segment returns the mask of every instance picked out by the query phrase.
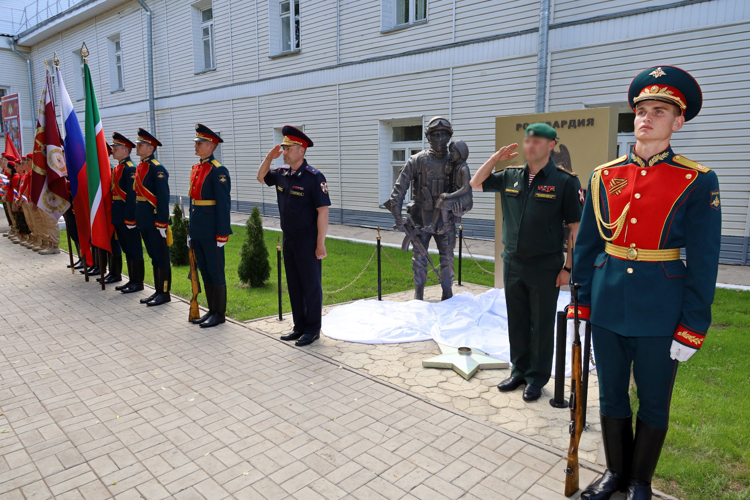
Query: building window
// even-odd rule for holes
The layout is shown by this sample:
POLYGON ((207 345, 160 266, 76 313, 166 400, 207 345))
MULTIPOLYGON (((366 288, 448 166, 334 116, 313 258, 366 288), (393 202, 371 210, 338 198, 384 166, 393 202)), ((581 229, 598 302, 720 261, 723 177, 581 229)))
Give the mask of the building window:
POLYGON ((191 5, 193 25, 194 71, 196 74, 216 69, 215 52, 214 19, 211 0, 202 0, 191 5))
MULTIPOLYGON (((3 113, 1 105, 0 108, 0 136, 4 136, 5 134, 5 125, 6 125, 3 120, 3 113)), ((6 87, 0 87, 0 98, 1 98, 9 94, 8 88, 6 87)))
POLYGON ((636 140, 634 136, 634 124, 635 114, 630 112, 625 113, 619 113, 618 118, 617 153, 617 158, 629 153, 632 148, 635 144, 636 140))
POLYGON ((112 36, 108 40, 109 65, 110 75, 110 91, 113 92, 124 90, 124 79, 122 59, 122 52, 120 34, 112 36))
POLYGON ((270 38, 270 57, 296 52, 300 50, 300 7, 299 0, 269 0, 270 38))
MULTIPOLYGON (((421 118, 410 120, 386 121, 380 121, 380 197, 381 203, 389 198, 394 184, 409 157, 416 154, 424 149, 422 122, 421 118)), ((405 198, 405 202, 412 201, 411 189, 405 198)))
POLYGON ((381 31, 388 31, 405 27, 418 23, 427 21, 427 0, 381 0, 381 31))

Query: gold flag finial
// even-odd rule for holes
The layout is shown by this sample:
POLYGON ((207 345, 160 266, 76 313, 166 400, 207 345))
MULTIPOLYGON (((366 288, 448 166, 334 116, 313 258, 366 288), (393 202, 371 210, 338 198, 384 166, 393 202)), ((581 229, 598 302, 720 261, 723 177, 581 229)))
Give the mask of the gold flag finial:
POLYGON ((82 47, 80 51, 81 56, 83 57, 85 65, 87 63, 87 59, 89 54, 89 51, 87 47, 85 42, 83 42, 82 47))
POLYGON ((45 62, 46 69, 47 68, 49 68, 48 60, 45 59, 44 63, 45 62))
POLYGON ((53 62, 56 68, 57 69, 59 70, 60 61, 56 51, 55 50, 53 57, 53 62))

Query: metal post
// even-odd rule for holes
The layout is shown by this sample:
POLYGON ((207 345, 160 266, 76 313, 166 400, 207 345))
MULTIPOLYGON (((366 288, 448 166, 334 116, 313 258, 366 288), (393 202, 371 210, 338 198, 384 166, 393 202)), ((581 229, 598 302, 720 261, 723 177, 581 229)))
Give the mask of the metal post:
POLYGON ((381 241, 380 228, 378 225, 377 236, 377 278, 378 296, 378 300, 382 302, 382 288, 381 265, 381 241))
POLYGON ((282 272, 281 268, 282 262, 282 253, 281 248, 280 239, 277 239, 277 277, 278 299, 278 321, 283 321, 282 306, 282 272))
POLYGON ((459 235, 458 268, 458 286, 462 286, 462 246, 463 238, 462 233, 463 229, 462 227, 462 223, 459 223, 459 235))
POLYGON ((554 393, 554 398, 550 400, 550 405, 556 408, 568 408, 568 401, 564 399, 566 343, 567 317, 564 311, 557 312, 557 331, 556 354, 555 384, 554 393))

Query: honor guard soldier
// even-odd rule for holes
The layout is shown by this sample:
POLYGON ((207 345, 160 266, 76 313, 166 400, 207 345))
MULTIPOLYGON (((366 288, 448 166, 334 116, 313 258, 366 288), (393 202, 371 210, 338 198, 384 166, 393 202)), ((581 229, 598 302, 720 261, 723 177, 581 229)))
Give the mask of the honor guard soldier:
POLYGON ((579 284, 579 317, 590 321, 600 389, 600 414, 607 467, 605 474, 582 493, 583 499, 609 499, 615 492, 627 490, 627 500, 652 499, 651 482, 667 432, 671 395, 679 363, 687 361, 702 345, 711 321, 711 307, 716 285, 721 233, 720 191, 716 174, 708 168, 672 151, 670 137, 700 112, 702 101, 700 86, 687 72, 673 66, 650 67, 636 76, 630 86, 628 100, 635 113, 636 144, 628 154, 593 170, 575 250, 573 282, 579 284), (639 402, 636 429, 633 437, 629 388, 631 364, 639 402), (684 249, 686 264, 680 258, 684 249))
POLYGON ((169 212, 170 193, 167 170, 155 157, 156 148, 163 145, 145 129, 139 128, 136 143, 136 152, 141 159, 136 171, 134 186, 136 197, 136 225, 140 232, 148 254, 152 261, 155 289, 155 293, 139 301, 150 306, 156 306, 171 301, 171 268, 168 235, 170 217, 169 212))
POLYGON ((276 187, 277 200, 279 207, 283 237, 284 262, 294 325, 293 331, 281 337, 282 340, 296 340, 296 346, 309 345, 319 338, 322 312, 322 271, 321 260, 326 256, 325 239, 327 230, 330 201, 326 179, 322 173, 308 164, 304 156, 308 147, 313 147, 313 142, 301 131, 291 126, 283 126, 282 131, 284 139, 269 152, 259 168, 257 178, 259 182, 276 187), (275 170, 270 170, 271 162, 283 154, 285 164, 275 170))
MULTIPOLYGON (((114 283, 122 281, 122 251, 120 243, 118 239, 116 231, 113 231, 110 242, 111 252, 107 252, 107 272, 104 278, 106 284, 114 283)), ((111 168, 111 175, 112 211, 114 214, 115 188, 115 168, 111 168)), ((107 144, 108 155, 113 158, 113 145, 107 144)), ((97 278, 96 281, 100 282, 102 278, 97 278)), ((114 221, 114 215, 110 220, 114 221)), ((114 287, 117 289, 120 287, 114 287)))
POLYGON ((227 297, 224 246, 232 232, 230 225, 231 195, 231 180, 227 168, 213 156, 214 151, 223 139, 204 125, 196 123, 195 153, 202 161, 192 167, 189 187, 190 205, 190 220, 188 240, 188 246, 194 249, 197 264, 203 279, 209 311, 200 318, 192 321, 204 328, 212 327, 225 322, 227 297))
POLYGON ((512 365, 511 377, 500 383, 497 388, 503 392, 511 391, 525 384, 523 399, 527 401, 538 400, 551 375, 554 346, 554 331, 559 287, 569 283, 573 245, 568 245, 568 255, 564 258, 564 221, 570 228, 570 234, 574 239, 581 216, 580 182, 576 175, 555 164, 551 156, 557 140, 556 130, 545 123, 534 123, 526 128, 523 147, 526 160, 526 166, 510 167, 492 174, 496 163, 515 157, 515 144, 500 149, 477 171, 470 184, 474 189, 501 193, 503 220, 503 274, 512 365))
MULTIPOLYGON (((123 293, 137 292, 144 289, 143 283, 145 271, 141 235, 136 226, 136 195, 134 186, 136 171, 136 167, 130 157, 132 149, 136 147, 134 143, 118 132, 113 132, 112 157, 119 162, 112 174, 112 222, 119 245, 125 254, 129 280, 126 284, 114 287, 123 293)), ((122 263, 120 255, 119 267, 121 271, 122 263)))

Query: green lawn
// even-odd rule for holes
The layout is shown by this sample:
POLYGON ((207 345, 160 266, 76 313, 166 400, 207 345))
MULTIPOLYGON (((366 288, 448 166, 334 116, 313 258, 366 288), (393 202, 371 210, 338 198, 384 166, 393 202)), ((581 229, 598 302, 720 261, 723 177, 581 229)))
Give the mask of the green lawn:
POLYGON ((750 292, 717 289, 713 310, 713 322, 703 347, 688 362, 680 364, 672 401, 669 432, 656 474, 656 488, 686 500, 750 500, 750 356, 750 292))
MULTIPOLYGON (((233 233, 225 247, 227 281, 228 285, 228 316, 241 321, 278 314, 276 248, 279 232, 265 230, 265 240, 269 250, 272 271, 270 281, 262 288, 253 288, 240 284, 237 274, 241 247, 245 237, 245 227, 233 226, 233 233)), ((327 256, 323 261, 323 292, 337 290, 347 284, 358 275, 374 251, 376 246, 330 239, 326 240, 327 256)), ((377 262, 375 256, 367 269, 355 284, 343 291, 333 294, 324 294, 324 305, 377 296, 377 262)), ((413 289, 412 276, 397 269, 382 253, 382 289, 384 294, 413 289)), ((463 258, 463 281, 490 286, 494 284, 494 276, 484 273, 471 259, 463 258)), ((184 298, 191 298, 191 285, 187 278, 189 267, 173 267, 172 292, 184 298)), ((396 248, 383 248, 402 269, 411 271, 411 254, 396 248)), ((286 281, 282 263, 283 309, 285 314, 291 311, 286 291, 286 281)), ((146 255, 146 283, 154 284, 150 263, 146 255)), ((61 232, 61 248, 67 250, 67 235, 61 232)), ((480 262, 485 269, 494 270, 494 264, 490 262, 480 262)), ((428 285, 437 284, 437 278, 431 273, 428 285)), ((202 306, 206 306, 205 297, 202 293, 198 298, 202 306)), ((454 293, 460 293, 460 288, 454 285, 454 293)), ((437 255, 432 255, 433 262, 437 264, 437 255)))

